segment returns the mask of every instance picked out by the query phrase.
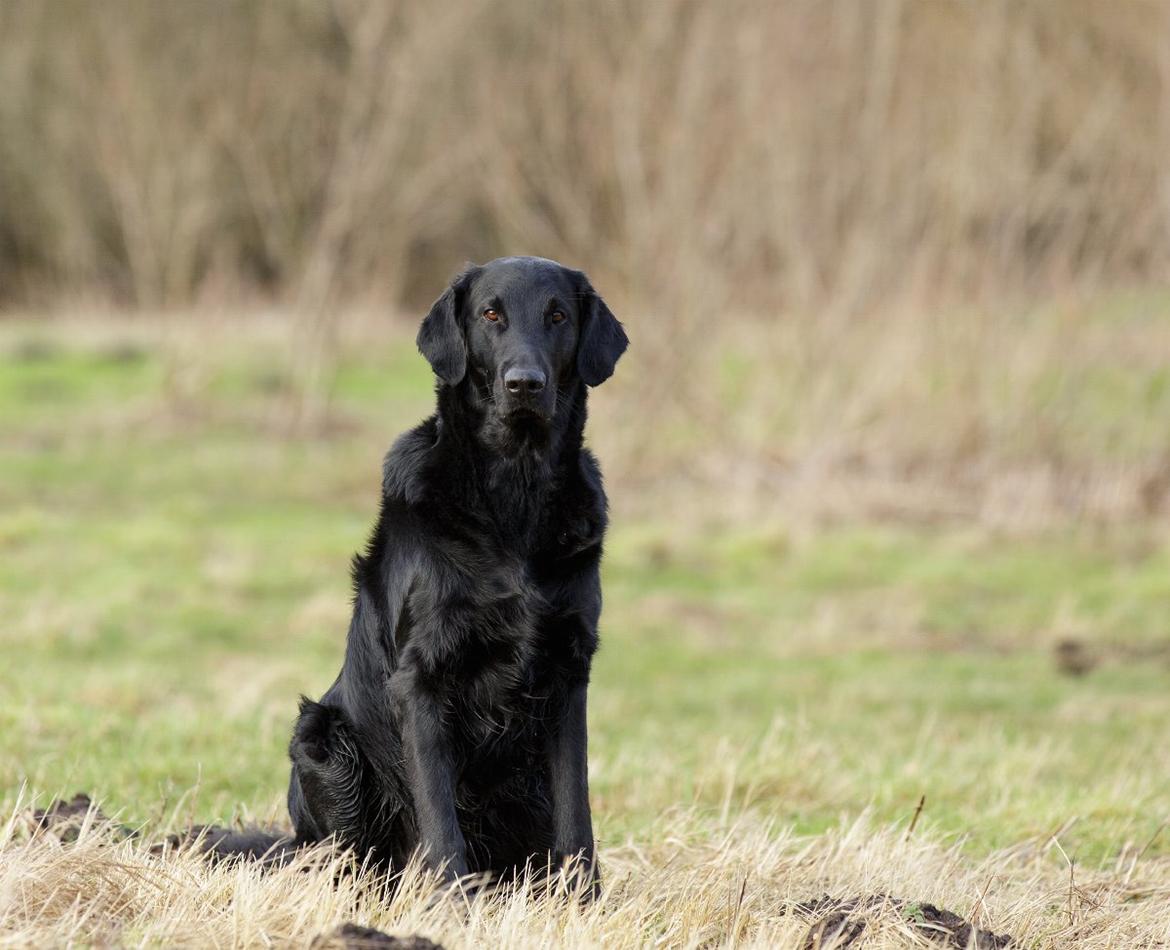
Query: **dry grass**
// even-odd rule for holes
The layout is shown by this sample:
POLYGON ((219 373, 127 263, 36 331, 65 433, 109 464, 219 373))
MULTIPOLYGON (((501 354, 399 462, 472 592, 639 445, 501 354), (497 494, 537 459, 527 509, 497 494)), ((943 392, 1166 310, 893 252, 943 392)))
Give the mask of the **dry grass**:
MULTIPOLYGON (((71 944, 226 946, 305 945, 316 935, 352 921, 397 935, 422 934, 449 947, 799 947, 810 923, 793 905, 826 894, 839 898, 885 894, 949 908, 990 931, 1013 934, 1022 947, 1126 948, 1164 946, 1170 935, 1170 859, 1145 859, 1139 848, 1120 855, 1112 868, 1089 870, 1068 864, 1056 832, 973 861, 959 848, 898 827, 875 828, 863 819, 809 840, 746 815, 704 823, 682 810, 664 817, 639 840, 602 851, 606 883, 601 901, 584 910, 557 896, 536 897, 524 887, 467 903, 431 901, 431 882, 411 868, 396 893, 389 893, 368 875, 352 874, 346 856, 322 850, 284 869, 265 871, 254 865, 212 867, 188 852, 156 857, 135 841, 111 842, 98 825, 86 823, 76 842, 64 844, 48 834, 28 835, 15 810, 0 838, 0 946, 60 946, 71 944)), ((860 948, 923 946, 903 912, 865 913, 868 923, 860 948)))
POLYGON ((710 309, 691 338, 660 332, 662 312, 636 308, 625 313, 634 340, 619 388, 597 391, 595 427, 613 475, 647 487, 672 511, 698 490, 708 513, 721 504, 729 515, 757 519, 762 506, 799 520, 879 517, 925 521, 958 520, 1020 535, 1071 520, 1099 522, 1158 517, 1170 504, 1170 442, 1162 421, 1170 404, 1170 300, 1161 292, 1053 300, 1043 307, 902 308, 856 322, 833 323, 795 311, 772 321, 710 309), (629 424, 629 404, 652 409, 655 426, 629 424))

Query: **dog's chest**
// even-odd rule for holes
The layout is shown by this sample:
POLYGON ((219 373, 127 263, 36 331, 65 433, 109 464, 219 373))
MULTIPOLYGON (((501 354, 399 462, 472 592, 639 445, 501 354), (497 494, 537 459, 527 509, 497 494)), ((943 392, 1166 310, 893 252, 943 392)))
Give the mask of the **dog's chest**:
POLYGON ((489 742, 542 721, 548 701, 556 691, 559 648, 550 638, 556 635, 555 608, 547 593, 535 579, 529 564, 518 559, 501 561, 481 572, 474 587, 475 607, 462 615, 467 624, 461 628, 457 647, 449 656, 450 667, 445 676, 454 687, 450 695, 457 717, 477 738, 489 742))
MULTIPOLYGON (((551 607, 541 588, 534 580, 529 566, 520 559, 509 559, 498 564, 481 576, 479 585, 480 609, 471 620, 468 631, 468 656, 482 659, 479 675, 499 680, 504 688, 511 684, 525 685, 541 665, 543 658, 541 631, 547 623, 551 607)), ((472 668, 467 671, 474 676, 477 671, 472 668)))
POLYGON ((525 676, 539 660, 539 632, 549 614, 549 605, 527 564, 519 558, 485 554, 474 559, 474 569, 437 571, 412 591, 409 603, 412 628, 406 661, 417 665, 453 689, 467 689, 483 681, 495 681, 502 687, 525 676))

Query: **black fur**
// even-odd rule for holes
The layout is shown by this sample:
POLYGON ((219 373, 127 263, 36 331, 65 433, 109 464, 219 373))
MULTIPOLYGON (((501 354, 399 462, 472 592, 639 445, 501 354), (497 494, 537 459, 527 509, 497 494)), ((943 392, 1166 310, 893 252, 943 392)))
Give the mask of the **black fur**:
POLYGON ((319 702, 304 700, 289 751, 293 762, 288 802, 299 845, 331 837, 386 866, 399 866, 418 850, 451 880, 473 872, 499 875, 571 863, 591 891, 597 882, 586 770, 586 693, 601 607, 599 565, 606 522, 606 500, 596 459, 582 446, 588 388, 608 379, 627 342, 621 326, 581 273, 539 258, 508 258, 464 270, 437 301, 419 330, 418 344, 437 374, 437 413, 397 440, 384 461, 381 512, 365 552, 354 561, 354 609, 341 673, 319 702), (504 376, 526 381, 512 389, 504 376))

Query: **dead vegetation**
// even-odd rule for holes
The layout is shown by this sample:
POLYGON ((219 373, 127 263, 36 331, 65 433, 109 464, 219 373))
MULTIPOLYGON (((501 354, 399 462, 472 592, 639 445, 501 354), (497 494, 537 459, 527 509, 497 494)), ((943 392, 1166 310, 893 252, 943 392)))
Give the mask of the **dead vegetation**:
POLYGON ((1170 183, 1163 158, 1170 140, 1170 44, 1166 7, 1157 3, 899 1, 874 5, 762 0, 569 3, 536 10, 527 0, 169 4, 12 1, 0 8, 0 300, 58 298, 64 289, 155 308, 243 292, 278 297, 313 312, 339 297, 419 302, 465 258, 531 250, 572 261, 631 300, 666 302, 673 322, 717 308, 818 313, 831 320, 903 301, 998 299, 1006 293, 1162 281, 1170 254, 1170 183))
POLYGON ((303 945, 316 938, 315 946, 394 946, 374 934, 427 939, 448 948, 491 946, 533 947, 744 946, 783 948, 950 946, 956 947, 1119 948, 1160 945, 1170 931, 1170 867, 1164 858, 1134 857, 1106 870, 1085 869, 1066 862, 1056 833, 976 860, 919 832, 869 826, 864 820, 806 840, 747 815, 708 824, 683 811, 664 816, 646 838, 602 851, 607 884, 600 902, 585 909, 555 895, 537 898, 524 885, 469 902, 429 900, 429 883, 412 867, 392 889, 355 867, 346 855, 319 850, 286 867, 266 870, 254 864, 210 865, 189 851, 153 854, 144 840, 109 834, 107 824, 93 812, 63 840, 47 832, 30 833, 19 802, 0 838, 0 942, 7 946, 86 944, 196 946, 303 945))
POLYGON ((343 312, 372 302, 378 313, 418 314, 464 259, 532 251, 584 266, 634 333, 623 401, 667 417, 666 433, 689 426, 693 444, 650 445, 628 434, 629 470, 676 469, 701 441, 716 467, 729 450, 751 457, 736 473, 745 505, 782 492, 787 502, 935 519, 956 513, 1003 525, 1070 515, 1105 518, 1157 515, 1170 497, 1169 452, 1156 398, 1140 443, 1101 453, 1112 433, 1081 432, 1084 419, 1116 408, 1086 404, 1102 365, 1158 388, 1170 349, 1164 322, 1093 325, 1078 301, 1136 286, 1163 312, 1170 251, 1170 28, 1166 7, 1153 3, 894 0, 876 5, 764 0, 562 3, 534 15, 529 0, 164 4, 11 1, 0 8, 0 306, 45 314, 78 299, 130 307, 145 323, 165 312, 205 333, 221 304, 253 316, 275 304, 298 328, 282 411, 285 424, 314 429, 329 424, 343 312), (782 410, 725 421, 728 397, 782 410), (1035 300, 1056 301, 1059 312, 1036 315, 1035 300), (721 380, 714 393, 679 380, 721 380), (730 347, 749 357, 745 365, 725 362, 730 347))

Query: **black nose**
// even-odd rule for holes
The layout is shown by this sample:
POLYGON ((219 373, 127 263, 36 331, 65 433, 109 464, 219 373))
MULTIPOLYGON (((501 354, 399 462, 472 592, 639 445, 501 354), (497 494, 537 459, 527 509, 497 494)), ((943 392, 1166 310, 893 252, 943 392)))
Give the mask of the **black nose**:
POLYGON ((509 393, 519 396, 532 396, 538 394, 545 388, 547 376, 538 369, 513 367, 507 370, 504 375, 504 384, 509 393))

